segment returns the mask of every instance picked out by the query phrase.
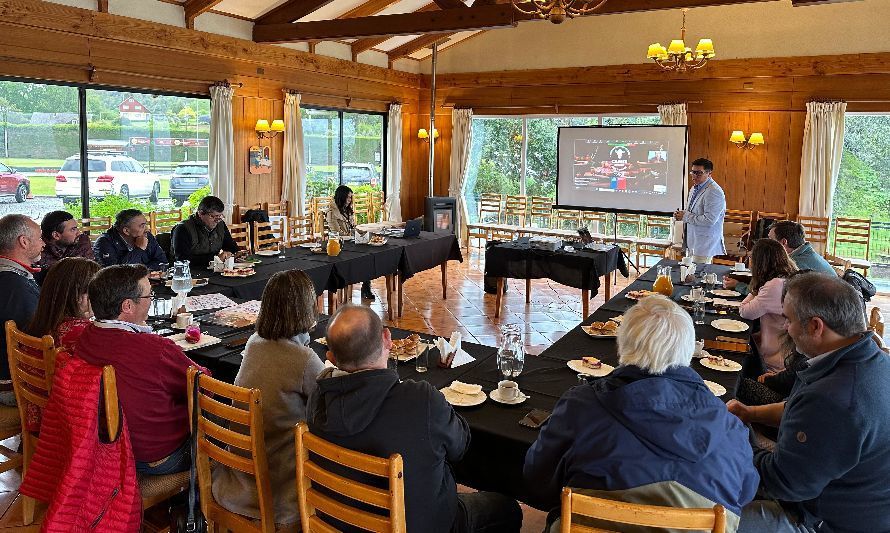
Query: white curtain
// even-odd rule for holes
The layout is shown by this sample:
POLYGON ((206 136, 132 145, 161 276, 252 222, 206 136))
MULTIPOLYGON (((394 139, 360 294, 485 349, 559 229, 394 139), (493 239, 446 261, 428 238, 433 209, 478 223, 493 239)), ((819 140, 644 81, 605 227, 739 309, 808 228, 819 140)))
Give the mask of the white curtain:
POLYGON ((662 125, 687 125, 687 107, 686 103, 678 103, 676 104, 665 104, 657 106, 662 125))
POLYGON ((400 190, 401 184, 402 154, 402 108, 401 104, 394 103, 389 106, 387 133, 388 132, 387 145, 386 194, 385 212, 388 213, 388 220, 398 222, 402 221, 401 208, 401 194, 400 190))
POLYGON ((285 90, 284 111, 285 133, 283 155, 283 183, 281 200, 289 202, 291 216, 301 216, 305 214, 305 204, 306 168, 304 152, 304 139, 300 109, 301 95, 285 90))
POLYGON ((456 234, 461 242, 465 241, 466 234, 465 221, 468 215, 464 197, 464 190, 472 139, 472 109, 452 109, 452 145, 450 166, 451 170, 449 190, 449 196, 455 197, 457 206, 457 219, 455 223, 456 234))
POLYGON ((234 201, 234 129, 232 107, 232 100, 235 90, 227 85, 215 85, 210 87, 211 101, 211 120, 209 144, 209 174, 212 194, 220 198, 225 206, 224 216, 226 220, 230 220, 234 201))
POLYGON ((834 192, 841 160, 844 135, 844 121, 846 102, 808 102, 804 133, 801 164, 799 211, 800 215, 831 218, 834 192))

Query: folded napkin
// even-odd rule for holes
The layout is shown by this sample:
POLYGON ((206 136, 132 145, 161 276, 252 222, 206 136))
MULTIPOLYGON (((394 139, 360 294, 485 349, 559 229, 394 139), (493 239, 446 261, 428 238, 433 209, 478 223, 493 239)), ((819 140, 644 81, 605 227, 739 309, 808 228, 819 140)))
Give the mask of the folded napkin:
POLYGON ((466 383, 455 380, 451 384, 449 388, 454 392, 461 394, 468 395, 476 395, 482 392, 482 385, 472 384, 466 383))
POLYGON ((370 232, 364 232, 356 229, 354 233, 354 242, 357 244, 368 244, 371 234, 370 232))
POLYGON ((696 266, 694 263, 688 266, 682 265, 680 267, 680 275, 681 281, 685 279, 690 276, 693 276, 696 271, 696 266))
POLYGON ((474 361, 474 358, 461 349, 462 335, 459 331, 454 331, 448 341, 441 337, 437 338, 434 344, 439 351, 441 363, 446 364, 451 354, 454 354, 450 367, 452 368, 474 361))
POLYGON ((215 272, 220 272, 226 269, 230 270, 234 268, 234 264, 235 260, 234 257, 230 257, 223 261, 217 256, 215 256, 210 264, 210 268, 215 272))

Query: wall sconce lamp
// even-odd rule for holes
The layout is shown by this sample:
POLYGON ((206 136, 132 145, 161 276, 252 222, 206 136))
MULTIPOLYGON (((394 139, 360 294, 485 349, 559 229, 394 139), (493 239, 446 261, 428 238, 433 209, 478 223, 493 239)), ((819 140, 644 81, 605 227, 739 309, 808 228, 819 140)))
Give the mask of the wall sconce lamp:
MULTIPOLYGON (((418 130, 417 137, 420 139, 429 139, 429 133, 426 128, 422 128, 418 130)), ((439 132, 438 130, 434 128, 433 131, 433 138, 435 139, 439 137, 439 132)))
POLYGON ((752 149, 759 145, 763 145, 765 141, 762 132, 752 132, 749 138, 746 140, 745 136, 743 131, 736 130, 731 133, 730 142, 735 143, 740 148, 752 149))
POLYGON ((284 123, 283 120, 273 120, 270 126, 269 120, 260 119, 256 121, 255 129, 258 139, 269 138, 275 137, 276 135, 285 131, 284 123))

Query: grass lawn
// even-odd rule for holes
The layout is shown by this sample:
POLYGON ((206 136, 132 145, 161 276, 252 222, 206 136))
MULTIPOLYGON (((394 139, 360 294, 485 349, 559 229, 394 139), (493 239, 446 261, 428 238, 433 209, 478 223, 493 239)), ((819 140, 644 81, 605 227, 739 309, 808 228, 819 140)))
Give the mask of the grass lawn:
MULTIPOLYGON (((55 175, 38 175, 30 177, 31 183, 31 191, 34 196, 47 196, 52 197, 56 196, 55 189, 55 175)), ((164 179, 160 179, 161 189, 160 198, 169 198, 169 179, 164 179)))

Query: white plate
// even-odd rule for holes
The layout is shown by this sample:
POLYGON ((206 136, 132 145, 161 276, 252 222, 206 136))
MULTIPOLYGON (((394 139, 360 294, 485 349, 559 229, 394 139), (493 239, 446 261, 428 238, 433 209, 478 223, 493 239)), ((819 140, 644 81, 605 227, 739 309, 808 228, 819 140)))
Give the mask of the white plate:
POLYGON ((742 365, 736 362, 729 359, 724 359, 725 362, 729 364, 729 366, 719 364, 715 364, 710 361, 707 357, 700 358, 700 363, 704 366, 710 369, 718 371, 729 372, 736 372, 742 369, 742 365))
POLYGON ((256 264, 249 262, 235 262, 233 266, 235 269, 242 268, 254 268, 256 264))
POLYGON ((733 275, 740 276, 751 277, 754 275, 749 271, 732 271, 731 274, 733 275))
POLYGON ((370 242, 366 243, 371 246, 382 246, 386 244, 387 242, 385 239, 384 241, 379 243, 370 242))
POLYGON ((727 389, 721 385, 711 381, 707 380, 703 380, 705 384, 712 393, 716 396, 720 397, 727 393, 727 389))
MULTIPOLYGON (((692 298, 691 294, 685 294, 681 296, 681 299, 690 302, 694 302, 693 298, 692 298)), ((706 303, 710 303, 714 302, 712 298, 711 298, 704 297, 699 300, 706 303)))
POLYGON ((309 249, 314 248, 318 246, 318 244, 314 242, 307 242, 303 243, 300 243, 298 246, 302 248, 307 248, 309 249))
POLYGON ((254 272, 250 274, 230 273, 222 272, 221 275, 222 277, 243 278, 250 277, 256 274, 255 270, 254 272))
POLYGON ((255 251, 255 255, 266 256, 268 257, 275 256, 279 255, 279 252, 276 250, 261 250, 256 252, 255 251))
POLYGON ((222 339, 202 333, 201 340, 197 343, 189 343, 185 340, 186 334, 182 333, 180 334, 172 335, 167 338, 173 341, 184 351, 188 351, 213 345, 220 343, 222 339))
POLYGON ((589 326, 581 326, 582 330, 588 335, 594 338, 608 338, 613 339, 617 337, 617 333, 613 334, 599 334, 594 332, 599 331, 603 330, 594 330, 589 326))
POLYGON ((454 391, 449 387, 445 387, 440 390, 449 404, 459 407, 469 407, 483 404, 487 397, 484 391, 477 394, 469 395, 459 393, 454 391))
POLYGON ((742 294, 734 290, 724 289, 715 289, 710 291, 711 294, 722 297, 726 298, 731 297, 738 297, 742 294))
POLYGON ((489 393, 489 397, 494 401, 498 403, 509 405, 515 405, 523 403, 523 402, 530 397, 519 391, 517 397, 511 400, 503 399, 500 395, 498 389, 494 389, 489 393))
POLYGON ((590 375, 596 377, 602 377, 611 373, 615 368, 602 362, 601 368, 597 369, 590 368, 584 365, 581 359, 578 360, 572 360, 567 362, 567 366, 574 371, 583 374, 590 375))
POLYGON ((433 346, 422 342, 418 344, 415 355, 411 355, 396 357, 397 360, 401 362, 411 361, 423 353, 424 349, 429 346, 431 348, 433 346))
POLYGON ((727 319, 717 319, 711 322, 711 326, 721 331, 737 333, 747 331, 750 327, 746 324, 737 320, 727 319))

